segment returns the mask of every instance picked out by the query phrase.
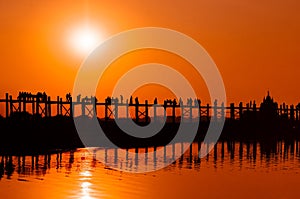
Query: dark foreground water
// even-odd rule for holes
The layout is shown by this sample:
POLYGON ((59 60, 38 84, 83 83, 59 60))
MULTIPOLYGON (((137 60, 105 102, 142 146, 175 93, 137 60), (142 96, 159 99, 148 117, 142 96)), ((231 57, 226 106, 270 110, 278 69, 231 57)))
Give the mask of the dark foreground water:
MULTIPOLYGON (((185 153, 183 157, 167 167, 154 172, 140 173, 133 173, 141 169, 150 170, 172 158, 174 152, 182 149, 186 144, 178 144, 164 148, 163 152, 149 156, 145 155, 145 149, 131 149, 127 152, 139 152, 139 155, 132 155, 120 150, 110 149, 79 149, 75 151, 59 154, 16 157, 0 157, 0 198, 57 198, 79 198, 83 199, 102 198, 300 198, 300 173, 300 143, 296 142, 287 143, 283 142, 253 143, 227 142, 219 142, 209 155, 202 159, 198 158, 198 144, 194 143, 185 153), (132 173, 113 169, 104 165, 100 160, 105 160, 113 164, 118 168, 128 170, 132 173)), ((153 151, 152 147, 147 151, 153 151)))

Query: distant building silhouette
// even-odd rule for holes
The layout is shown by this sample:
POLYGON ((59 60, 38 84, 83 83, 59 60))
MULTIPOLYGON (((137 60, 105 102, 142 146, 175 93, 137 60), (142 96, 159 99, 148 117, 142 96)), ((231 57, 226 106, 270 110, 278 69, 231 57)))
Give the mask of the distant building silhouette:
POLYGON ((263 101, 260 106, 260 118, 263 120, 274 120, 278 117, 277 108, 278 110, 278 105, 270 95, 269 90, 268 93, 266 97, 264 97, 263 101))

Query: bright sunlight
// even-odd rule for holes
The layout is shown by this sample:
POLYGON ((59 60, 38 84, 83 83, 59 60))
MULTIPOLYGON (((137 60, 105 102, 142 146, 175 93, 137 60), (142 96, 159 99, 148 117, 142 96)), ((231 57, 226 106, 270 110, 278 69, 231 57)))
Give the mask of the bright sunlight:
POLYGON ((72 30, 69 40, 71 47, 76 51, 82 55, 86 55, 90 52, 96 47, 103 41, 103 37, 100 32, 100 31, 94 28, 94 29, 88 26, 85 26, 72 30))

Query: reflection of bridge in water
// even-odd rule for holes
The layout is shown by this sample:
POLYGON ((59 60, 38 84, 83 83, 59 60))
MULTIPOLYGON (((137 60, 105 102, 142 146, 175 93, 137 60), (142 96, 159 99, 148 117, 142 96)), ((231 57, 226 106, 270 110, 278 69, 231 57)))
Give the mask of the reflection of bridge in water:
MULTIPOLYGON (((85 149, 80 149, 75 151, 61 152, 54 154, 27 156, 2 156, 0 160, 0 179, 4 177, 9 179, 14 178, 20 180, 26 180, 27 177, 34 176, 39 179, 42 179, 49 169, 56 169, 56 172, 63 172, 70 174, 78 169, 78 166, 89 165, 90 169, 101 167, 111 170, 109 167, 104 167, 103 162, 113 164, 119 168, 130 171, 136 171, 141 167, 152 169, 156 165, 167 161, 174 158, 175 154, 181 151, 185 144, 179 142, 178 144, 170 145, 164 147, 160 147, 164 149, 162 153, 153 153, 153 156, 148 156, 146 152, 152 152, 158 150, 159 147, 139 148, 133 149, 101 149, 96 148, 91 150, 85 149)), ((300 141, 294 141, 292 142, 272 142, 268 143, 250 142, 220 142, 215 145, 213 150, 205 157, 200 159, 198 154, 200 144, 194 142, 183 155, 166 168, 170 169, 175 168, 197 169, 201 169, 202 166, 207 167, 228 167, 243 168, 241 167, 260 169, 270 169, 274 170, 291 167, 295 169, 299 169, 300 157, 300 141)))
POLYGON ((7 118, 15 114, 26 113, 43 117, 49 117, 57 115, 72 116, 87 116, 92 117, 102 115, 105 120, 113 119, 122 117, 125 118, 131 118, 131 111, 134 112, 134 117, 136 121, 144 121, 148 122, 149 117, 153 117, 155 121, 159 118, 158 111, 162 111, 164 117, 168 117, 170 121, 176 122, 179 118, 185 118, 191 120, 198 117, 202 121, 207 121, 212 118, 216 119, 225 117, 234 120, 240 120, 245 118, 252 119, 262 119, 266 118, 271 119, 275 117, 287 119, 294 121, 300 121, 300 103, 297 105, 286 105, 285 103, 278 105, 269 94, 264 98, 259 107, 254 100, 244 104, 241 101, 237 106, 232 102, 229 107, 215 100, 213 105, 208 104, 203 105, 199 99, 186 99, 186 104, 182 99, 164 100, 164 104, 159 104, 156 97, 152 104, 147 100, 142 102, 137 98, 123 99, 123 95, 118 98, 106 98, 104 102, 98 102, 97 97, 83 97, 79 95, 75 101, 69 92, 64 99, 58 96, 56 100, 52 100, 50 96, 45 93, 40 92, 36 94, 32 94, 27 92, 20 92, 16 100, 7 93, 5 99, 0 99, 0 105, 4 105, 4 113, 7 118), (150 114, 150 108, 153 108, 153 112, 150 114))

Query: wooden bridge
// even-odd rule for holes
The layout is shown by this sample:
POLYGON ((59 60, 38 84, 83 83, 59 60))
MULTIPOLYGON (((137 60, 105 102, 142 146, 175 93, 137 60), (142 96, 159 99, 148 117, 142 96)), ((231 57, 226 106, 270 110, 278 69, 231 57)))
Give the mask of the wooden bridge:
POLYGON ((233 103, 227 106, 215 100, 213 105, 208 104, 203 105, 199 99, 187 99, 186 104, 180 98, 178 102, 175 100, 165 100, 163 104, 158 104, 156 97, 152 104, 147 100, 141 103, 138 98, 124 100, 122 96, 120 98, 106 98, 104 102, 98 102, 97 98, 92 96, 83 98, 79 95, 75 101, 69 92, 64 99, 59 96, 54 100, 45 93, 41 93, 33 94, 25 92, 20 92, 17 98, 13 100, 13 97, 6 92, 5 99, 0 99, 0 106, 4 106, 6 118, 10 117, 17 113, 29 113, 33 115, 38 115, 42 117, 50 117, 60 115, 73 117, 74 116, 85 116, 92 117, 97 116, 100 114, 98 110, 99 106, 104 108, 103 114, 105 120, 120 118, 131 118, 130 109, 134 109, 134 118, 136 122, 144 121, 148 123, 150 116, 149 110, 153 107, 153 113, 151 116, 156 120, 163 116, 170 122, 176 122, 178 118, 183 118, 192 121, 193 119, 198 117, 201 121, 208 121, 212 119, 225 118, 232 120, 242 120, 242 119, 250 116, 258 119, 261 111, 273 107, 272 111, 279 117, 295 121, 299 121, 300 115, 300 106, 288 105, 284 104, 273 106, 275 104, 268 94, 263 103, 258 107, 255 101, 244 104, 241 101, 237 106, 233 103), (125 109, 125 114, 120 117, 120 109, 125 109), (164 108, 163 115, 159 115, 157 111, 164 108), (52 111, 54 107, 57 111, 52 111))

